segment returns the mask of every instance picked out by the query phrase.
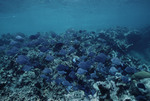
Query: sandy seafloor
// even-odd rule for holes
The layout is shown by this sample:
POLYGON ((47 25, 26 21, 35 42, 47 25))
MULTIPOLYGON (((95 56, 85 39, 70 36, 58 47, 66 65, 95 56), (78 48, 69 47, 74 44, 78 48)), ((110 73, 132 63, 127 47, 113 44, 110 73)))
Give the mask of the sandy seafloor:
POLYGON ((60 34, 53 32, 39 32, 32 35, 27 35, 23 33, 13 33, 2 34, 0 40, 0 101, 150 101, 150 67, 147 60, 149 59, 148 54, 144 55, 149 49, 149 45, 148 41, 150 38, 147 33, 150 33, 149 27, 142 29, 136 29, 132 30, 125 27, 114 27, 116 28, 103 29, 96 31, 77 30, 71 29, 66 30, 66 32, 60 34), (148 57, 145 60, 144 57, 148 57))

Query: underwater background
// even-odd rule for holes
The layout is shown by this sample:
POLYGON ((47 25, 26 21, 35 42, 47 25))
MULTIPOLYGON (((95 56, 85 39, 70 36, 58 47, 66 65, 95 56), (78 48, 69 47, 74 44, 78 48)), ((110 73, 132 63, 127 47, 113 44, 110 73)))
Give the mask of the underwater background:
POLYGON ((150 101, 150 0, 0 0, 0 101, 150 101))
POLYGON ((149 14, 150 5, 149 7, 150 1, 148 0, 21 0, 23 1, 17 0, 0 0, 0 21, 1 25, 0 29, 0 33, 17 32, 25 32, 30 34, 34 32, 40 31, 44 32, 45 31, 53 30, 60 33, 65 31, 66 29, 71 28, 79 29, 94 30, 98 30, 101 28, 105 28, 117 26, 131 27, 132 28, 143 27, 148 26, 150 22, 149 17, 150 19, 150 12, 149 14))

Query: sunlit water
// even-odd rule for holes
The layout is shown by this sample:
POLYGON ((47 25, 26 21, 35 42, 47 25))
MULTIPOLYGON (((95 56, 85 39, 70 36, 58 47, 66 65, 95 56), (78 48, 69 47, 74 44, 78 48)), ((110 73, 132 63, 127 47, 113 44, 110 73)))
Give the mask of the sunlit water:
POLYGON ((101 28, 106 28, 116 26, 138 27, 144 26, 149 24, 150 13, 149 12, 149 2, 139 0, 25 0, 21 1, 17 0, 0 0, 0 6, 1 4, 0 11, 0 33, 17 32, 23 32, 27 34, 29 34, 34 33, 38 31, 48 31, 52 30, 56 32, 64 32, 66 29, 71 28, 79 29, 94 30, 98 30, 101 28))

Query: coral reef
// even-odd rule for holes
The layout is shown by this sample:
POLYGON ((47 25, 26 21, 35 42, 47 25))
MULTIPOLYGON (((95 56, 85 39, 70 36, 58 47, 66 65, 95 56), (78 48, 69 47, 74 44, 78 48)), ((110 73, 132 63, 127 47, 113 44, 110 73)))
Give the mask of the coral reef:
POLYGON ((0 81, 0 97, 2 101, 44 101, 148 101, 150 98, 150 84, 149 80, 150 76, 150 71, 148 66, 143 64, 140 60, 133 57, 127 53, 132 49, 134 45, 137 45, 137 40, 139 40, 139 35, 140 31, 131 30, 127 30, 127 28, 121 27, 116 27, 118 28, 102 30, 98 32, 91 31, 81 30, 68 29, 65 33, 59 34, 54 33, 56 32, 50 32, 42 33, 38 32, 37 34, 27 36, 26 34, 21 33, 11 34, 7 34, 1 35, 0 42, 0 81), (131 39, 135 36, 138 38, 134 40, 131 39))

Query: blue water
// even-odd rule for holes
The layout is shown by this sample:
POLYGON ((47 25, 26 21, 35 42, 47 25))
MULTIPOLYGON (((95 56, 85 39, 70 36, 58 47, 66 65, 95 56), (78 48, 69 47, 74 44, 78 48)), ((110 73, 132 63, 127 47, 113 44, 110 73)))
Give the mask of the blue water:
POLYGON ((150 1, 148 0, 20 0, 0 0, 0 33, 8 33, 22 32, 26 34, 32 34, 39 31, 43 32, 50 31, 54 31, 60 33, 64 32, 66 29, 70 28, 79 29, 94 30, 98 30, 102 28, 105 28, 119 26, 124 26, 132 28, 142 27, 146 26, 150 24, 150 11, 149 13, 150 5, 150 1))

